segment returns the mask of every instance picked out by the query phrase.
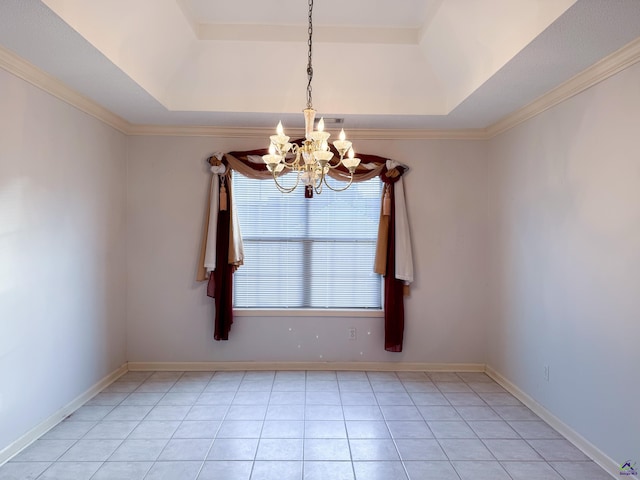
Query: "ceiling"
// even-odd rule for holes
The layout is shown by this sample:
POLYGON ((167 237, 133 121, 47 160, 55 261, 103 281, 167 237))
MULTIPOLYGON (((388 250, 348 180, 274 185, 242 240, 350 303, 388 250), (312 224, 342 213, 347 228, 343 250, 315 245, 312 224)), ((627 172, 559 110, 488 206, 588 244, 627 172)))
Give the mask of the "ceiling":
MULTIPOLYGON (((314 0, 313 103, 321 116, 343 118, 345 129, 468 129, 488 127, 539 97, 640 36, 640 0, 368 0, 314 0)), ((1 0, 0 5, 0 45, 132 124, 147 125, 243 127, 270 127, 282 119, 285 126, 302 127, 301 110, 306 106, 307 2, 303 0, 1 0)))

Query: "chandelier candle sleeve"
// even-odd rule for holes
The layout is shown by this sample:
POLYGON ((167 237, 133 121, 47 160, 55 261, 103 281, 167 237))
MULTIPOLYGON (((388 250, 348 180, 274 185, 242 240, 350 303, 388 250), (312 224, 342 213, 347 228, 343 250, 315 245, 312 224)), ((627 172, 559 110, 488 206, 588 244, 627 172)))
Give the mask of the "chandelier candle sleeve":
POLYGON ((316 113, 315 109, 312 108, 308 108, 303 111, 305 123, 305 138, 309 140, 312 132, 316 113))

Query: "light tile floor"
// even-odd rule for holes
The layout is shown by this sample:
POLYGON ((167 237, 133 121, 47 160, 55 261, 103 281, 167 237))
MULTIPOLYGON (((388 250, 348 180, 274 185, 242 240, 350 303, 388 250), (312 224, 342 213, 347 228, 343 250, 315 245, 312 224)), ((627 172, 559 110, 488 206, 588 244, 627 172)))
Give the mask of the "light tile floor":
POLYGON ((0 468, 0 479, 129 480, 408 480, 599 480, 611 477, 484 373, 284 371, 248 371, 242 372, 130 372, 119 379, 38 440, 0 468))

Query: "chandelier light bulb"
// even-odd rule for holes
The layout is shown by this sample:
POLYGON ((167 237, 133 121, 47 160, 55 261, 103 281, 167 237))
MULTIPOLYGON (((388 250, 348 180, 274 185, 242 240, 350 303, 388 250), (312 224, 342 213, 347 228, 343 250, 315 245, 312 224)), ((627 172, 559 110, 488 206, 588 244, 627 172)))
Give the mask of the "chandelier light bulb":
POLYGON ((352 148, 350 148, 348 154, 349 159, 354 159, 355 155, 354 149, 352 148))
POLYGON ((322 116, 319 122, 318 121, 317 130, 319 132, 323 132, 324 130, 324 121, 322 116))
POLYGON ((276 133, 279 135, 283 135, 284 134, 284 130, 281 121, 279 121, 279 122, 276 129, 276 133))
POLYGON ((271 143, 268 150, 270 156, 271 155, 275 155, 276 152, 275 147, 273 143, 271 143))
POLYGON ((341 131, 339 135, 339 139, 340 141, 344 141, 346 140, 346 136, 344 130, 345 129, 341 129, 341 131))

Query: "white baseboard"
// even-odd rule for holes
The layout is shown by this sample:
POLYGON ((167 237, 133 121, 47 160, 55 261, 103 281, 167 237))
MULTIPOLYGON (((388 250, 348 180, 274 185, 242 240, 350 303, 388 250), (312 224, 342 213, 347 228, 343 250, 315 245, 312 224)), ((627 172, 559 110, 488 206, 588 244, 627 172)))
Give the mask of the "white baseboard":
POLYGON ((617 478, 620 471, 619 466, 616 462, 603 452, 562 421, 534 399, 498 372, 491 367, 487 365, 485 372, 488 375, 535 413, 543 420, 556 430, 608 473, 617 478))
POLYGON ((86 391, 74 399, 69 403, 55 412, 45 420, 37 425, 15 441, 0 451, 0 466, 7 461, 59 423, 98 393, 128 371, 127 365, 125 364, 106 376, 86 391))
POLYGON ((310 370, 314 371, 323 370, 352 371, 421 371, 444 372, 485 372, 485 365, 474 363, 420 363, 388 362, 128 362, 129 371, 219 371, 242 370, 274 370, 278 371, 287 370, 310 370))

